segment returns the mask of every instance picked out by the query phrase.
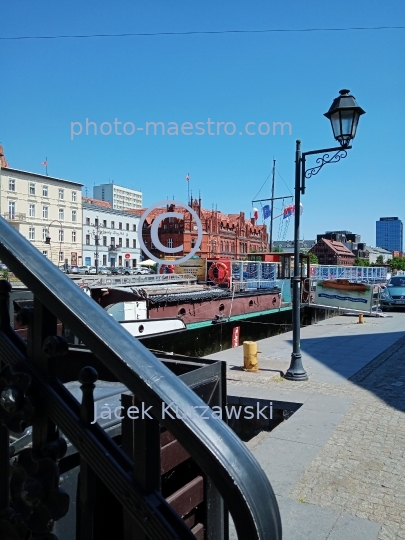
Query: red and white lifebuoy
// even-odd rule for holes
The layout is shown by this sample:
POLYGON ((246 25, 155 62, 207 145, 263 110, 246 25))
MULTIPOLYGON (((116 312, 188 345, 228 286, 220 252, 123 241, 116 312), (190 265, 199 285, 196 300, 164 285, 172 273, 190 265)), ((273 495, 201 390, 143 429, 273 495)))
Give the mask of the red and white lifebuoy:
POLYGON ((229 270, 226 264, 222 262, 214 262, 211 266, 208 272, 208 276, 211 282, 217 285, 223 284, 225 283, 229 283, 229 270))

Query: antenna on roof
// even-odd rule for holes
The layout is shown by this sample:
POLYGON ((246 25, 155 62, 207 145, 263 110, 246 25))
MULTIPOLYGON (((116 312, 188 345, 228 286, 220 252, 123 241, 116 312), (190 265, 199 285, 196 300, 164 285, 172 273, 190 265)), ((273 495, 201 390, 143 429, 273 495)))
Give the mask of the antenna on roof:
POLYGON ((88 195, 88 189, 86 186, 85 190, 86 194, 86 198, 88 195))

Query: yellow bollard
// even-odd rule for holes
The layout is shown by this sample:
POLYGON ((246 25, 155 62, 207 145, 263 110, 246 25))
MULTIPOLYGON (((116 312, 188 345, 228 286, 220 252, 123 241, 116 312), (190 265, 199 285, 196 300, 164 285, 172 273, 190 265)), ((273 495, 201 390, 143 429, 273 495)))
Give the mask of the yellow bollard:
POLYGON ((358 323, 361 324, 365 323, 364 322, 363 319, 363 315, 361 312, 359 315, 359 319, 358 323))
POLYGON ((257 356, 258 352, 257 347, 257 343, 252 341, 243 341, 244 363, 244 371, 259 371, 258 364, 258 358, 257 356))

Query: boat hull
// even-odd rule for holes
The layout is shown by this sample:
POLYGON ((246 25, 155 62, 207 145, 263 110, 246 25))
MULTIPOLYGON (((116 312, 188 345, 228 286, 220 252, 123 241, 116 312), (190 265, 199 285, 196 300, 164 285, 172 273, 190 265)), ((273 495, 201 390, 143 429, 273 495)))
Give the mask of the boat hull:
MULTIPOLYGON (((186 325, 210 320, 214 321, 222 319, 237 316, 277 309, 281 307, 281 297, 279 292, 259 291, 257 292, 239 293, 234 296, 196 300, 169 302, 162 301, 149 304, 148 313, 149 319, 159 319, 166 318, 181 317, 186 325)), ((129 291, 127 292, 120 290, 109 289, 108 294, 99 297, 98 302, 104 307, 118 302, 134 300, 134 294, 129 291)))

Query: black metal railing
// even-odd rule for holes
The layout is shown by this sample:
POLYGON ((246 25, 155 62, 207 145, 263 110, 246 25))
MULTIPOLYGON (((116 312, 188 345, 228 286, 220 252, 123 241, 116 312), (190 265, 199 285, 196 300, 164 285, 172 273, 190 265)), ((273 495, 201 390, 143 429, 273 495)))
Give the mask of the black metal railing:
MULTIPOLYGON (((0 258, 28 288, 34 294, 34 307, 21 313, 21 322, 28 326, 27 342, 11 328, 8 298, 11 287, 7 281, 0 281, 0 362, 4 366, 0 378, 0 537, 26 538, 27 528, 37 534, 51 534, 52 523, 66 515, 68 502, 58 483, 57 462, 66 451, 65 437, 80 453, 80 475, 78 505, 81 518, 76 537, 72 531, 72 539, 95 540, 95 484, 100 480, 122 507, 122 513, 110 518, 123 521, 123 540, 195 539, 193 532, 160 492, 157 470, 160 466, 157 449, 160 445, 158 426, 163 425, 179 442, 215 486, 231 514, 239 539, 281 540, 281 523, 275 495, 264 472, 248 449, 223 421, 217 420, 208 421, 197 415, 188 415, 187 411, 204 406, 204 401, 157 358, 128 333, 74 283, 49 261, 4 219, 0 218, 0 258), (135 396, 137 401, 149 408, 154 420, 143 425, 140 439, 146 442, 142 461, 135 462, 93 419, 93 393, 97 377, 96 371, 88 366, 82 369, 79 377, 83 394, 81 405, 72 395, 58 376, 70 354, 67 342, 57 333, 60 321, 85 344, 103 368, 107 370, 135 396), (10 476, 9 451, 10 433, 24 428, 32 424, 32 447, 21 452, 10 476), (182 418, 163 415, 163 409, 174 405, 182 418)), ((227 539, 227 532, 218 536, 211 536, 210 540, 227 539)))

